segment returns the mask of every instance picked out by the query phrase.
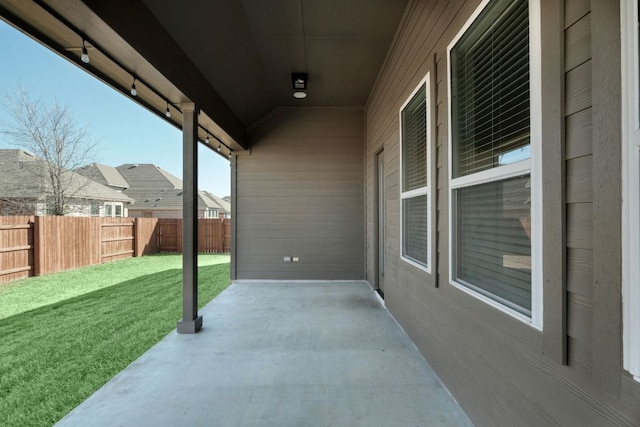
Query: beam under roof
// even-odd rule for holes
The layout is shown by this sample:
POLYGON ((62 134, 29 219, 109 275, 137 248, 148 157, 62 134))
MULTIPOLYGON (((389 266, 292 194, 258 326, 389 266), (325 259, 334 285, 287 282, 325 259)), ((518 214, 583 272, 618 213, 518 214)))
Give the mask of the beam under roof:
POLYGON ((194 102, 226 132, 234 140, 229 144, 231 149, 236 150, 247 149, 246 128, 206 79, 142 2, 138 0, 116 1, 82 0, 88 7, 137 51, 153 66, 185 94, 190 100, 194 102))

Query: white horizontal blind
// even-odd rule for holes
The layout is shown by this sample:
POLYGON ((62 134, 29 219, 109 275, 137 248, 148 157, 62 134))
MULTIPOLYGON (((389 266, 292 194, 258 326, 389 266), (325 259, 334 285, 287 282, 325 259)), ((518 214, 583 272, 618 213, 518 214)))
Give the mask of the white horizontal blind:
POLYGON ((411 99, 401 111, 402 147, 402 256, 422 266, 428 266, 428 216, 427 157, 427 123, 426 84, 422 84, 411 99))
MULTIPOLYGON (((471 174, 523 159, 522 147, 529 145, 530 123, 529 29, 528 2, 524 0, 491 2, 451 51, 451 82, 454 107, 452 111, 452 132, 455 155, 452 164, 454 178, 471 174)), ((528 158, 528 149, 523 154, 528 158)))
POLYGON ((427 263, 428 251, 427 244, 428 246, 427 211, 428 207, 427 200, 428 195, 422 195, 414 197, 403 199, 403 230, 405 230, 403 237, 403 255, 417 262, 426 265, 427 263))
POLYGON ((456 190, 456 280, 491 298, 496 300, 527 316, 531 316, 531 220, 529 176, 516 178, 488 183, 456 190))
POLYGON ((403 192, 413 190, 427 185, 427 158, 426 135, 426 92, 424 84, 417 92, 411 100, 402 111, 402 132, 403 180, 403 192))

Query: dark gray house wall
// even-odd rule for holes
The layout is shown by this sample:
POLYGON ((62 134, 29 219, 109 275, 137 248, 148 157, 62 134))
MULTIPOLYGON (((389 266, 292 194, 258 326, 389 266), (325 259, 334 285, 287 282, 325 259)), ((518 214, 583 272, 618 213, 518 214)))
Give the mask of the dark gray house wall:
POLYGON ((283 108, 278 110, 250 130, 251 151, 236 156, 233 178, 235 187, 235 279, 288 279, 303 280, 326 279, 364 279, 364 113, 359 109, 337 108, 283 108), (298 262, 283 262, 285 256, 299 258, 298 262))
POLYGON ((620 193, 620 1, 542 0, 542 155, 544 214, 543 250, 544 270, 544 323, 542 332, 449 285, 449 239, 447 47, 481 1, 411 1, 367 105, 365 165, 366 177, 366 269, 368 281, 375 282, 376 244, 376 154, 385 149, 386 255, 385 304, 421 350, 477 426, 529 425, 640 426, 640 386, 622 367, 620 193), (431 103, 430 129, 432 140, 429 178, 432 183, 432 268, 430 274, 403 261, 400 256, 399 109, 428 71, 430 75, 431 103))

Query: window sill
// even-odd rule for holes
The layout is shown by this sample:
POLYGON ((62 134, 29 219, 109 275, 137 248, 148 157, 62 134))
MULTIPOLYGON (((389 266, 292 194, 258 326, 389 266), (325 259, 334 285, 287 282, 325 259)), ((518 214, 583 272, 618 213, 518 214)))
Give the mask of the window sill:
POLYGON ((415 261, 410 258, 401 255, 401 259, 405 262, 426 272, 427 273, 431 274, 431 270, 429 266, 426 266, 415 261))
POLYGON ((539 331, 543 331, 542 325, 535 324, 531 318, 508 307, 472 289, 465 285, 452 280, 450 280, 449 284, 488 305, 526 324, 539 331))

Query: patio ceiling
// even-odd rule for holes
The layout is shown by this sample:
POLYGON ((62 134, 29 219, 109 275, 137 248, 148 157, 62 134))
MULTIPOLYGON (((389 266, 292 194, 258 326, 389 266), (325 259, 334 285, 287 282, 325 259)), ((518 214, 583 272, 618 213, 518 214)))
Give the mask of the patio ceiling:
MULTIPOLYGON (((139 0, 117 1, 91 0, 0 0, 0 15, 15 26, 92 73, 121 92, 128 94, 133 77, 138 78, 138 95, 135 100, 163 117, 167 102, 178 105, 184 101, 195 101, 201 109, 201 139, 208 130, 232 150, 247 148, 246 129, 280 106, 327 106, 364 107, 406 7, 407 0, 192 0, 184 3, 171 0, 139 0), (309 74, 307 98, 300 101, 292 97, 291 72, 305 72, 309 74), (82 37, 89 42, 91 63, 84 65, 79 59, 82 37)), ((168 120, 179 126, 182 121, 178 113, 168 120)))

